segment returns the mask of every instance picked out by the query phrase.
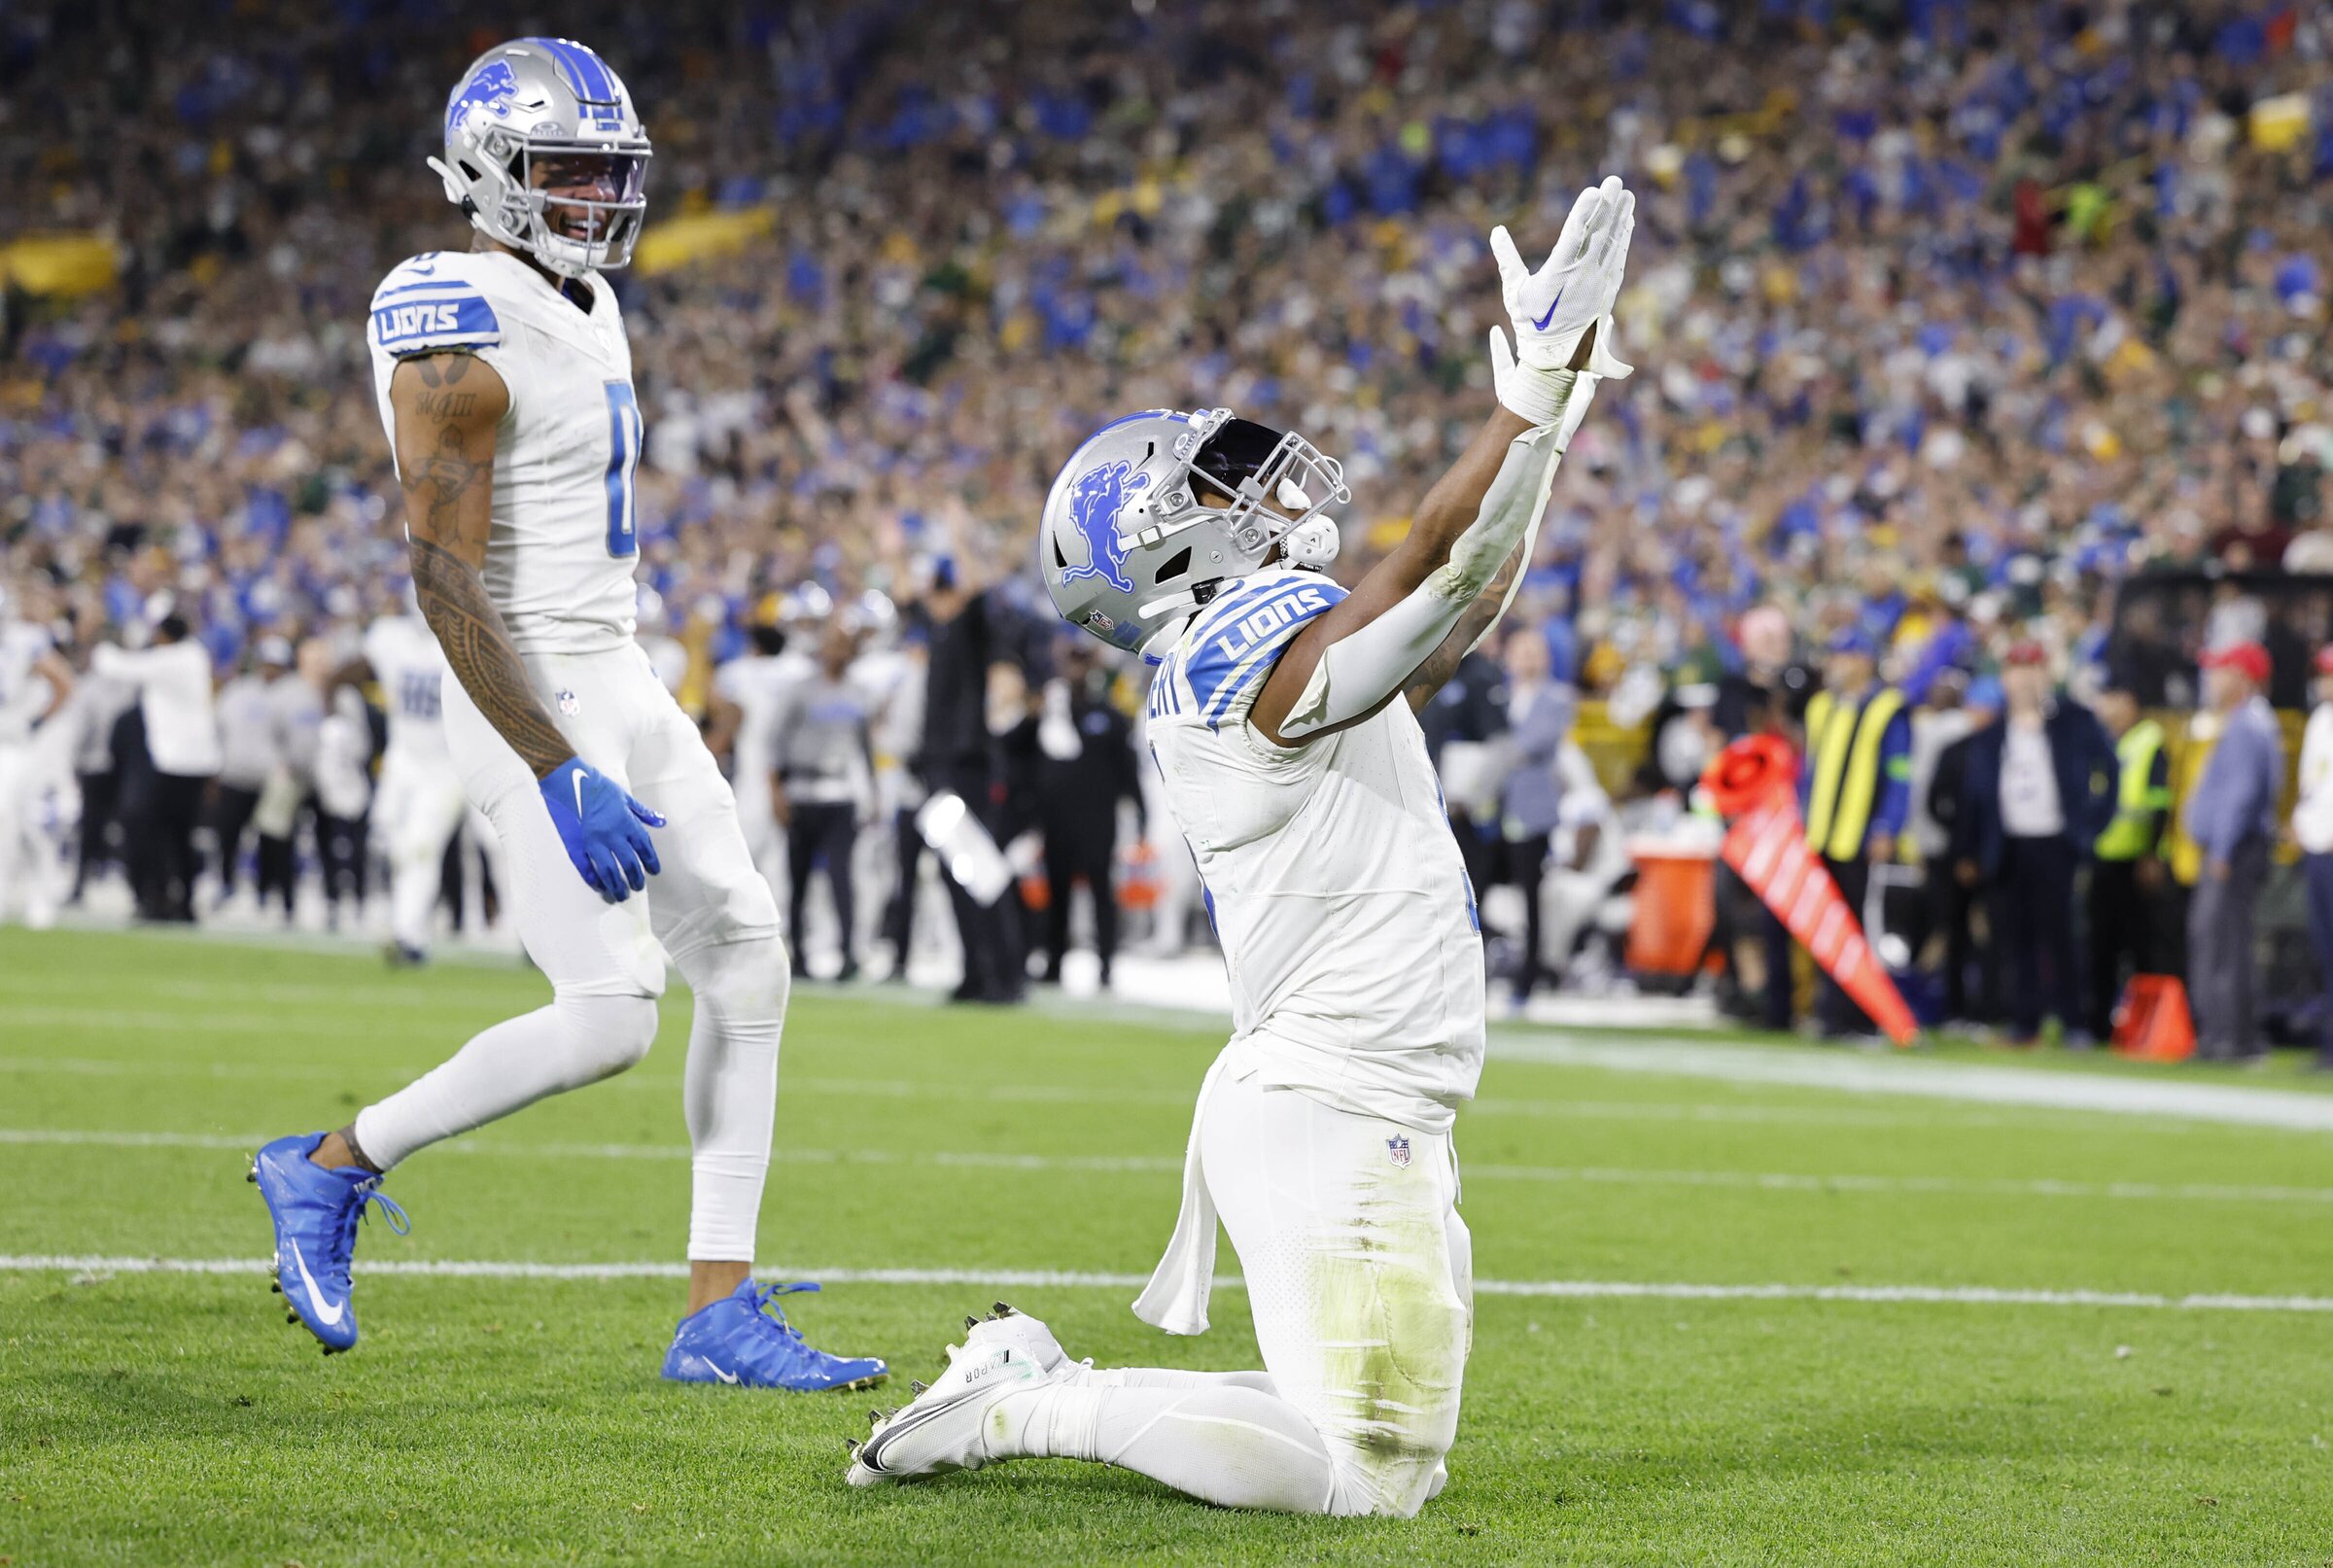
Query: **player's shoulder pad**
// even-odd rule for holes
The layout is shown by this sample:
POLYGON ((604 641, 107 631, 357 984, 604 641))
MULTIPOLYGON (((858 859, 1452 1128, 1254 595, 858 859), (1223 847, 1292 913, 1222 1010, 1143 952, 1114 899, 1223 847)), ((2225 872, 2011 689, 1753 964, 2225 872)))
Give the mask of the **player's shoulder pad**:
POLYGON ((1315 572, 1289 570, 1260 574, 1231 585, 1196 617, 1178 651, 1183 679, 1198 716, 1214 728, 1244 713, 1244 706, 1276 655, 1305 624, 1346 597, 1346 590, 1330 578, 1315 572))
POLYGON ((370 307, 369 338, 376 348, 398 358, 448 348, 482 348, 502 342, 502 325, 490 296, 489 283, 472 253, 437 252, 413 257, 391 271, 375 291, 370 307))

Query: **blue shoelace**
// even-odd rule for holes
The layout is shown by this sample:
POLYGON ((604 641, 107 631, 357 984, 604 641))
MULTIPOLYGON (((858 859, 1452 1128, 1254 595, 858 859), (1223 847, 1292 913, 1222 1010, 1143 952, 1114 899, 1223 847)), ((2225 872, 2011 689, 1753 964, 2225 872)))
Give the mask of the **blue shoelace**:
POLYGON ((784 1348, 803 1353, 817 1354, 803 1340, 801 1333, 787 1319, 783 1308, 776 1305, 776 1298, 795 1293, 818 1292, 821 1287, 816 1282, 779 1283, 756 1287, 754 1294, 754 1321, 780 1340, 784 1348))
POLYGON ((375 1176, 353 1186, 340 1233, 329 1266, 331 1276, 343 1283, 347 1280, 360 1223, 364 1220, 368 1205, 379 1205, 392 1232, 400 1237, 409 1235, 410 1221, 397 1202, 378 1190, 380 1177, 375 1176))

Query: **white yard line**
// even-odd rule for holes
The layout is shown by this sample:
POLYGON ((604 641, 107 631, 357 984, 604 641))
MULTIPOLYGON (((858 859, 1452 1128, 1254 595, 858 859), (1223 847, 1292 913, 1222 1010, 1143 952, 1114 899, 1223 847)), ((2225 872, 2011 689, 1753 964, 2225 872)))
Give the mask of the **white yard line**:
POLYGON ((1496 1031, 1490 1054, 1501 1061, 1760 1085, 2197 1121, 2333 1132, 2333 1096, 2270 1088, 1950 1063, 1911 1056, 1785 1047, 1735 1046, 1641 1036, 1622 1041, 1591 1041, 1496 1031))
MULTIPOLYGON (((2045 1111, 2002 1114, 1951 1106, 1892 1110, 1861 1105, 1683 1104, 1669 1101, 1583 1100, 1500 1095, 1469 1103, 1461 1116, 1524 1116, 1603 1120, 1882 1127, 1966 1127, 2027 1126, 2056 1113, 2045 1111)), ((1187 1089, 1150 1090, 1046 1084, 966 1085, 943 1079, 844 1078, 786 1072, 781 1067, 781 1094, 868 1098, 981 1100, 1008 1103, 1139 1104, 1168 1106, 1187 1113, 1195 1098, 1199 1078, 1187 1089)), ((371 1079, 394 1085, 419 1076, 430 1064, 385 1065, 374 1062, 272 1063, 0 1055, 0 1074, 69 1076, 349 1082, 371 1079)), ((634 1069, 592 1088, 678 1093, 680 1074, 634 1069)), ((2180 1124, 2167 1124, 2165 1131, 2185 1131, 2180 1124)))
MULTIPOLYGON (((2333 1298, 2209 1293, 2170 1294, 2143 1292, 1970 1286, 1742 1284, 1640 1281, 1477 1279, 1478 1295, 1562 1299, 1647 1299, 1680 1301, 1802 1301, 1840 1304, 1913 1304, 2026 1307, 2118 1307, 2162 1310, 2333 1313, 2333 1298)), ((771 1277, 800 1277, 837 1284, 958 1285, 991 1287, 1139 1289, 1148 1276, 1132 1273, 987 1269, 787 1269, 765 1271, 771 1277)), ((391 1261, 367 1261, 358 1268, 367 1275, 588 1281, 685 1277, 685 1264, 665 1262, 552 1263, 478 1260, 391 1261)), ((259 1275, 269 1261, 258 1258, 187 1259, 88 1255, 0 1255, 0 1273, 63 1272, 91 1278, 123 1273, 259 1275)), ((1217 1289, 1243 1289, 1237 1276, 1218 1276, 1217 1289)))
MULTIPOLYGON (((2333 1205, 2333 1188, 2258 1184, 2181 1183, 1870 1174, 1837 1174, 1464 1163, 1465 1179, 1636 1187, 1680 1187, 1780 1192, 2044 1198, 2159 1202, 2172 1200, 2276 1204, 2333 1205)), ((1016 1170, 1172 1174, 1183 1168, 1180 1156, 1072 1156, 989 1151, 840 1150, 786 1146, 777 1151, 780 1164, 914 1165, 1016 1170)), ((265 1140, 261 1135, 94 1130, 0 1129, 0 1145, 176 1148, 249 1152, 265 1140)), ((539 1160, 637 1160, 682 1163, 692 1158, 686 1145, 516 1141, 459 1136, 436 1147, 448 1153, 539 1160)))

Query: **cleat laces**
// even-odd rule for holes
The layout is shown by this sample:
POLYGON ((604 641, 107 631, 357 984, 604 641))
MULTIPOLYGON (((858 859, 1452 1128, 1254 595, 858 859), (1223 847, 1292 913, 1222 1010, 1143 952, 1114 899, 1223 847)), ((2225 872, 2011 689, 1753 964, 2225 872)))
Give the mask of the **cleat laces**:
POLYGON ((352 1186, 341 1226, 327 1263, 327 1277, 344 1291, 348 1288, 353 1253, 360 1224, 364 1221, 368 1205, 378 1204, 392 1233, 401 1237, 409 1234, 411 1223, 400 1204, 379 1190, 380 1177, 374 1176, 352 1186))

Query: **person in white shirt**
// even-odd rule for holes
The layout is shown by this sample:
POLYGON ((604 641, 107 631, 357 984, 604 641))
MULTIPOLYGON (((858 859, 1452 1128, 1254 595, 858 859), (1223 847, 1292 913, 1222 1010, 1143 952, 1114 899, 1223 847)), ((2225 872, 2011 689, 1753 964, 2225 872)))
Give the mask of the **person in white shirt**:
POLYGON ((2316 1063, 2318 1070, 2333 1070, 2333 645, 2318 649, 2314 662, 2314 706, 2304 733, 2299 765, 2297 799, 2290 822, 2291 834, 2302 852, 2311 939, 2325 981, 2327 996, 2320 1008, 2320 1028, 2316 1063))
POLYGON ((751 651, 722 663, 714 674, 716 738, 725 742, 731 787, 751 861, 776 898, 784 889, 785 835, 777 823, 773 802, 776 762, 776 725, 789 690, 816 669, 802 649, 788 651, 789 634, 780 623, 774 595, 748 628, 751 651))
POLYGON ((280 636, 261 638, 254 649, 254 666, 230 679, 218 691, 217 706, 223 760, 213 803, 212 825, 216 841, 217 903, 223 905, 232 897, 239 878, 242 846, 263 792, 279 761, 269 688, 293 664, 292 645, 280 636))
POLYGON ((94 672, 136 685, 152 777, 144 799, 129 812, 133 883, 139 889, 140 914, 145 918, 185 923, 193 921, 192 892, 196 869, 192 841, 207 788, 224 761, 216 718, 211 660, 181 615, 172 612, 156 626, 151 646, 136 650, 101 644, 91 652, 94 672))
POLYGON ((42 824, 43 802, 64 759, 51 757, 53 725, 76 684, 70 668, 54 649, 48 632, 33 620, 11 616, 7 600, 0 597, 0 918, 5 918, 13 899, 20 895, 27 923, 44 926, 54 918, 55 850, 42 824))

